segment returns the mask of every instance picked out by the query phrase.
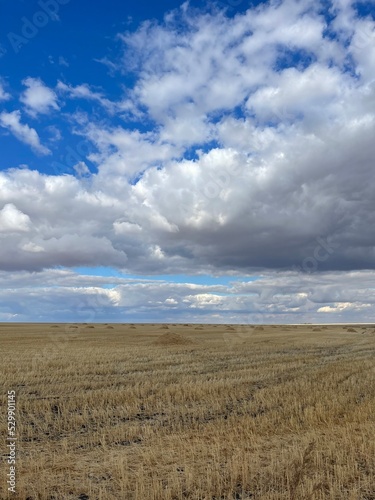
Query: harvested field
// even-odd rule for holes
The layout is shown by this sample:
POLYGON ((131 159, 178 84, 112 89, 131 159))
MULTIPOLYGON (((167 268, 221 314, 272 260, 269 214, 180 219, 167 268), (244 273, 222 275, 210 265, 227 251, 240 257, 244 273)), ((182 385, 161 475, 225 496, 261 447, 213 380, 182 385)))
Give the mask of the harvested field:
POLYGON ((375 386, 374 382, 375 336, 373 327, 349 325, 321 327, 306 325, 289 327, 232 325, 169 325, 168 330, 158 325, 137 325, 135 330, 128 325, 73 325, 0 324, 0 344, 5 362, 1 367, 3 417, 0 422, 2 435, 6 435, 6 391, 15 389, 17 410, 17 495, 7 495, 5 460, 0 485, 0 499, 41 500, 64 499, 111 500, 247 499, 256 500, 367 500, 375 498, 375 386))
POLYGON ((160 335, 153 343, 156 345, 188 345, 193 343, 191 340, 179 334, 173 333, 168 333, 166 334, 160 335))

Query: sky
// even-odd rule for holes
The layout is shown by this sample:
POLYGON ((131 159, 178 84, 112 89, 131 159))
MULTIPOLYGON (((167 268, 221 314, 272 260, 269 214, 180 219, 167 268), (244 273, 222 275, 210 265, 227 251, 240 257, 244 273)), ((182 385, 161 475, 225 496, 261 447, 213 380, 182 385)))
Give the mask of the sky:
POLYGON ((249 0, 139 2, 70 0, 0 0, 0 321, 263 323, 304 323, 373 322, 375 318, 375 140, 375 1, 330 0, 249 0))

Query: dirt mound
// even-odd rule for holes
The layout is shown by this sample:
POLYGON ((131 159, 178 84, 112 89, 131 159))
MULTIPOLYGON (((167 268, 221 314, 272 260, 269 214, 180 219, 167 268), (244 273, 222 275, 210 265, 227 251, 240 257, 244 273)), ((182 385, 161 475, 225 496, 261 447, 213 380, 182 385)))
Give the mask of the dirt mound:
POLYGON ((353 328, 349 327, 351 328, 347 328, 347 332, 356 333, 358 332, 353 328))
POLYGON ((92 325, 89 325, 84 328, 89 329, 93 329, 96 327, 92 325))
POLYGON ((112 326, 107 326, 106 329, 114 329, 114 327, 112 326))
POLYGON ((316 327, 312 329, 314 330, 312 331, 322 331, 322 329, 318 327, 316 327))
POLYGON ((169 327, 166 325, 162 325, 160 328, 162 329, 169 330, 169 327))
POLYGON ((162 345, 166 346, 173 345, 188 345, 193 343, 191 340, 181 335, 174 333, 167 333, 160 335, 153 343, 153 344, 158 345, 162 345))
POLYGON ((260 326, 256 326, 254 329, 256 331, 264 331, 264 327, 260 326))

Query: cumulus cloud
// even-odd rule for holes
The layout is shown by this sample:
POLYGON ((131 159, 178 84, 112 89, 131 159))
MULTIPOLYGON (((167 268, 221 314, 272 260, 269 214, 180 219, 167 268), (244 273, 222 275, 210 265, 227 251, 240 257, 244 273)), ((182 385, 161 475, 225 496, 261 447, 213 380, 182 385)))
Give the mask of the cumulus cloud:
MULTIPOLYGON (((133 103, 149 120, 141 130, 88 119, 78 121, 75 130, 98 149, 87 158, 98 165, 98 174, 81 181, 66 176, 53 179, 35 174, 29 180, 17 171, 5 176, 12 192, 5 201, 17 203, 17 190, 22 184, 25 203, 31 203, 36 183, 39 197, 50 209, 37 234, 53 226, 57 241, 80 234, 96 238, 104 238, 113 249, 108 265, 122 264, 133 272, 173 272, 177 269, 187 272, 253 272, 258 268, 286 269, 313 258, 319 236, 326 239, 335 251, 317 264, 319 270, 373 268, 375 263, 374 238, 366 229, 374 224, 372 207, 374 196, 373 170, 375 113, 370 104, 375 96, 372 80, 347 69, 346 53, 359 57, 352 46, 357 25, 352 12, 337 6, 337 19, 349 16, 351 27, 347 34, 341 30, 338 36, 326 36, 327 22, 316 3, 289 1, 265 4, 229 19, 223 13, 207 14, 185 9, 170 14, 163 24, 145 23, 134 33, 123 35, 126 62, 132 61, 138 76, 130 97, 133 103), (58 185, 58 194, 51 195, 52 185, 58 185), (65 217, 63 206, 69 206, 69 217, 65 217)), ((72 87, 60 82, 57 90, 73 97, 102 100, 102 94, 94 94, 87 85, 72 87)), ((89 173, 83 160, 74 165, 77 176, 85 176, 89 173)), ((33 266, 20 257, 25 266, 33 266)), ((332 22, 331 30, 340 29, 332 22)))
POLYGON ((27 232, 30 227, 30 217, 19 210, 11 203, 4 206, 0 212, 0 233, 27 232))
POLYGON ((57 101, 57 95, 53 90, 49 88, 38 78, 34 78, 28 77, 22 82, 27 88, 20 97, 20 101, 24 104, 28 113, 34 117, 40 114, 49 114, 51 111, 60 109, 57 101))
POLYGON ((4 111, 0 114, 0 125, 5 128, 9 130, 17 139, 24 143, 28 145, 37 153, 41 155, 47 155, 52 154, 50 150, 41 144, 39 137, 35 129, 26 124, 21 123, 21 113, 18 109, 14 111, 9 113, 4 111))
MULTIPOLYGON (((222 12, 199 12, 185 3, 183 8, 168 14, 162 23, 146 22, 137 31, 119 35, 124 45, 123 58, 116 67, 134 73, 134 84, 116 104, 88 84, 73 86, 59 82, 55 91, 61 96, 99 103, 105 119, 96 120, 97 114, 69 117, 75 121, 74 132, 92 144, 96 151, 74 163, 75 176, 49 176, 33 171, 12 170, 0 173, 0 204, 11 204, 32 220, 26 240, 23 232, 15 232, 2 244, 0 266, 4 271, 41 270, 51 266, 108 265, 133 273, 156 274, 178 273, 261 274, 262 279, 249 284, 238 283, 230 290, 208 290, 178 292, 165 285, 165 296, 151 288, 132 288, 133 300, 126 295, 127 285, 116 286, 116 300, 107 307, 126 307, 134 301, 133 315, 140 305, 134 297, 164 311, 223 315, 239 319, 246 310, 265 313, 269 319, 300 314, 311 318, 369 315, 372 310, 372 292, 351 283, 375 269, 375 235, 367 229, 374 226, 375 190, 373 163, 375 149, 374 20, 358 16, 353 2, 335 2, 328 17, 321 2, 291 0, 265 3, 229 18, 222 12), (86 161, 96 164, 98 173, 90 174, 86 161), (302 271, 303 281, 288 273, 302 271), (116 112, 125 123, 112 119, 116 112)), ((34 130, 20 123, 20 112, 0 114, 0 123, 37 150, 46 152, 34 130)), ((55 98, 46 109, 54 109, 55 98)))

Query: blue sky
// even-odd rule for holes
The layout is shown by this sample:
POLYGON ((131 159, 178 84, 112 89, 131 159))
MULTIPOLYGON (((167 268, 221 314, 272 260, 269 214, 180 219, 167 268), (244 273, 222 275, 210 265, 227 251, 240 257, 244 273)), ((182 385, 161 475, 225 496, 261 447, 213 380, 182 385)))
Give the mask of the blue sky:
POLYGON ((0 1, 0 283, 0 321, 75 321, 86 314, 97 321, 324 322, 373 320, 375 299, 373 283, 375 244, 371 231, 374 214, 373 172, 375 108, 375 2, 289 0, 253 2, 243 0, 125 3, 115 0, 103 3, 78 0, 0 1))
MULTIPOLYGON (((25 88, 25 76, 42 80, 47 87, 55 87, 58 80, 73 87, 89 81, 90 87, 113 101, 121 99, 124 94, 134 86, 137 77, 132 71, 113 74, 111 68, 99 61, 116 61, 123 56, 123 45, 118 38, 118 34, 134 30, 144 21, 162 21, 165 13, 180 6, 180 2, 170 1, 161 3, 153 2, 138 2, 126 3, 116 0, 107 1, 104 9, 102 4, 77 0, 51 1, 45 0, 25 2, 18 0, 2 9, 0 46, 2 55, 0 63, 4 70, 6 83, 12 88, 13 92, 21 95, 25 88)), ((152 128, 155 123, 128 122, 116 114, 109 116, 97 101, 77 100, 64 102, 60 110, 50 116, 44 116, 43 125, 39 132, 41 140, 48 143, 51 154, 32 157, 28 148, 11 136, 2 142, 2 155, 5 165, 12 167, 24 163, 44 173, 52 174, 74 173, 73 168, 79 158, 95 150, 89 142, 73 134, 69 116, 76 112, 94 114, 97 119, 110 120, 112 124, 144 130, 152 128), (60 140, 55 140, 56 128, 61 134, 60 140)), ((231 0, 226 3, 208 4, 202 1, 190 2, 191 7, 210 11, 219 8, 225 8, 228 16, 233 16, 247 8, 251 3, 237 0, 231 0)), ((88 163, 91 170, 96 172, 96 164, 88 163)), ((7 107, 11 111, 14 107, 11 101, 7 107)), ((41 117, 35 117, 35 124, 41 117)), ((262 2, 252 2, 253 6, 262 2)))

